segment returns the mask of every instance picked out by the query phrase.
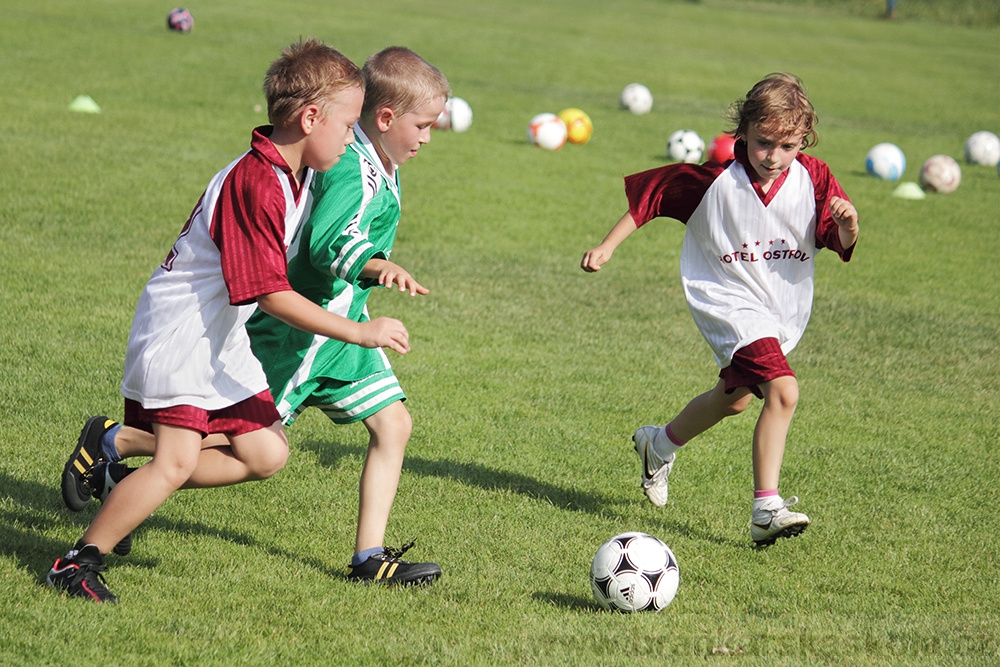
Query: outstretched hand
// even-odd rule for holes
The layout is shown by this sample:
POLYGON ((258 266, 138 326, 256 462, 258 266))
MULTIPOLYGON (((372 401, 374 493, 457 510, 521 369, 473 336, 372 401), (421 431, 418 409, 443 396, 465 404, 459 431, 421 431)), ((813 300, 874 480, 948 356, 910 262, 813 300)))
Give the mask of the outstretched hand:
POLYGON ((400 292, 408 292, 411 296, 428 294, 429 290, 421 285, 406 271, 401 267, 387 260, 378 260, 376 265, 375 261, 372 264, 377 275, 378 285, 388 288, 395 284, 397 285, 400 292))
POLYGON ((610 260, 614 250, 606 249, 603 244, 586 252, 581 262, 581 268, 587 272, 595 272, 600 270, 602 266, 610 260))

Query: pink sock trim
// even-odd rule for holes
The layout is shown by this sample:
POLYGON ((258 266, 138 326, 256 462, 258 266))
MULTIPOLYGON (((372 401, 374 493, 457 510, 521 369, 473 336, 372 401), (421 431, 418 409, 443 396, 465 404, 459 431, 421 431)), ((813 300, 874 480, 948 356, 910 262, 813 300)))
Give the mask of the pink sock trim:
POLYGON ((754 498, 757 499, 766 497, 777 496, 779 490, 775 489, 773 490, 754 490, 754 498))
POLYGON ((686 441, 682 441, 676 437, 671 428, 669 423, 665 427, 665 433, 668 438, 675 446, 680 447, 684 446, 686 443, 686 441))

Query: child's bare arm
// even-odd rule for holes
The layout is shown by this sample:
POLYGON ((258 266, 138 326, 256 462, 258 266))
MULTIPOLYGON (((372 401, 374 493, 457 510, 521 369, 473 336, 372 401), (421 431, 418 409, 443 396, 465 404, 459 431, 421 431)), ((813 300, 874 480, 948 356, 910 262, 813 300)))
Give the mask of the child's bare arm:
POLYGON ((361 276, 373 280, 377 280, 381 286, 388 287, 395 283, 401 292, 409 291, 411 297, 417 294, 426 295, 430 291, 415 281, 410 274, 401 267, 385 259, 372 259, 367 262, 361 272, 361 276))
POLYGON ((609 261, 615 249, 630 235, 637 229, 635 222, 630 213, 626 212, 607 235, 601 244, 586 252, 581 262, 581 267, 584 271, 593 272, 600 270, 601 266, 609 261))
POLYGON ((855 244, 858 238, 859 232, 859 217, 856 209, 848 200, 834 196, 829 199, 829 208, 834 221, 839 226, 839 233, 841 244, 844 249, 849 248, 855 244))
POLYGON ((357 322, 330 312, 307 299, 294 291, 286 290, 258 297, 257 301, 261 310, 300 330, 368 348, 387 347, 401 354, 409 352, 408 332, 402 322, 391 318, 382 317, 366 322, 357 322))

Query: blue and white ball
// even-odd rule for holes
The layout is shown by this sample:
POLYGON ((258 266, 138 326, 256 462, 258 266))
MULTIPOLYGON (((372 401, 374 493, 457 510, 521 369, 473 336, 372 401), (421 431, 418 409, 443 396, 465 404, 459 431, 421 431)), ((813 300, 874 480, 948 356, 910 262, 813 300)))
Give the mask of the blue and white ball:
POLYGON ((175 7, 168 13, 167 22, 168 29, 184 33, 188 32, 193 28, 194 20, 192 14, 186 9, 182 7, 175 7))
POLYGON ((679 130, 670 135, 667 142, 666 151, 668 156, 673 160, 688 163, 698 163, 701 159, 705 150, 705 143, 697 133, 692 130, 679 130))
POLYGON ((628 532, 613 537, 599 548, 592 562, 590 577, 591 587, 596 601, 603 609, 627 613, 649 611, 659 612, 670 604, 674 598, 679 584, 679 569, 676 559, 668 546, 656 537, 640 532, 628 532))
POLYGON ((870 149, 866 156, 865 167, 868 174, 887 181, 897 181, 902 175, 906 168, 906 160, 903 151, 893 143, 879 143, 870 149))
POLYGON ((966 162, 970 164, 989 166, 997 165, 1000 161, 1000 137, 990 131, 980 131, 971 135, 966 142, 964 148, 966 162))

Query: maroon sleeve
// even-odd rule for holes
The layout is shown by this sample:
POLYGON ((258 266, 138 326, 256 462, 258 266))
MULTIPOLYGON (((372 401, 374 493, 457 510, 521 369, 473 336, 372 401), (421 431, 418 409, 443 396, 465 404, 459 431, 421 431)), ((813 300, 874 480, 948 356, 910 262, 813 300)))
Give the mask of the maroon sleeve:
POLYGON ((676 219, 686 224, 701 201, 705 193, 725 167, 718 162, 709 162, 703 165, 686 164, 682 163, 668 165, 625 177, 625 189, 630 213, 638 227, 657 217, 668 217, 676 219))
POLYGON ((245 305, 266 294, 291 289, 287 276, 286 250, 284 246, 286 203, 279 177, 270 163, 252 150, 225 178, 213 215, 211 235, 220 251, 223 274, 229 292, 231 305, 245 305))
POLYGON ((851 259, 856 243, 849 248, 843 248, 839 236, 839 227, 834 221, 828 205, 829 199, 834 196, 849 200, 842 188, 825 163, 814 157, 800 153, 798 159, 807 170, 814 185, 817 222, 815 239, 817 248, 826 248, 836 252, 845 263, 851 259))

